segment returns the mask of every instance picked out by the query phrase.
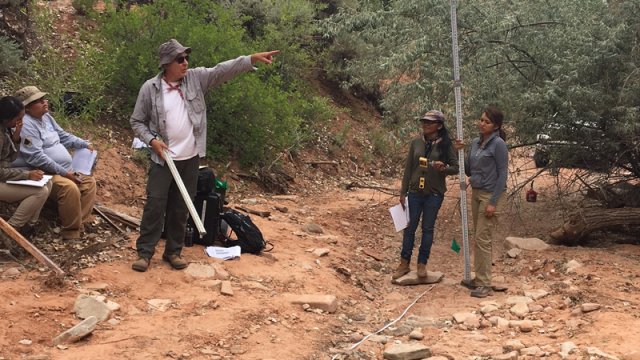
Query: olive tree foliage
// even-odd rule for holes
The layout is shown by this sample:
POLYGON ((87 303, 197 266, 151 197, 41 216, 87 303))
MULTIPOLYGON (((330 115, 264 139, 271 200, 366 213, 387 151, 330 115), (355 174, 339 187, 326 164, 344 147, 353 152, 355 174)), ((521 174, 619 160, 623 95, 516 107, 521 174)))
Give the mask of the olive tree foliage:
MULTIPOLYGON (((635 177, 640 177, 640 132, 638 118, 640 75, 638 68, 638 34, 640 22, 635 16, 640 8, 640 1, 566 0, 549 1, 507 0, 475 0, 458 2, 458 32, 463 102, 463 116, 467 134, 474 135, 475 121, 488 103, 498 104, 505 111, 513 142, 528 142, 536 139, 536 135, 544 133, 560 143, 550 147, 552 163, 562 166, 579 166, 601 171, 614 167, 626 169, 635 177)), ((429 108, 443 109, 450 119, 454 117, 451 35, 449 1, 362 1, 355 6, 345 7, 323 23, 325 37, 331 42, 334 65, 331 72, 347 86, 357 86, 382 93, 381 104, 389 121, 404 128, 413 127, 417 115, 429 108)))

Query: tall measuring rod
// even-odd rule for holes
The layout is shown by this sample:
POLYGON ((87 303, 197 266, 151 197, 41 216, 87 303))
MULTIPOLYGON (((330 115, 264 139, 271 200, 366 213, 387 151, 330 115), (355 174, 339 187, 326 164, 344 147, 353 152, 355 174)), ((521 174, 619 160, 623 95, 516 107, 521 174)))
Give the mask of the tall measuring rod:
MULTIPOLYGON (((463 140, 462 106, 461 91, 461 84, 459 66, 458 37, 457 26, 457 0, 450 0, 451 12, 451 24, 453 64, 455 104, 457 139, 463 140)), ((458 150, 459 162, 460 196, 461 221, 463 246, 464 266, 464 274, 463 283, 471 284, 468 224, 467 207, 466 178, 464 169, 465 165, 464 149, 458 150)))

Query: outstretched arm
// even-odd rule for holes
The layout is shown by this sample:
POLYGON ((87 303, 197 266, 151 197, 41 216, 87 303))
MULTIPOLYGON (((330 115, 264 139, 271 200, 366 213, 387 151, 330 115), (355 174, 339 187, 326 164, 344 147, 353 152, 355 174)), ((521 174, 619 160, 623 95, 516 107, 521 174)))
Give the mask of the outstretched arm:
POLYGON ((264 52, 256 53, 251 55, 251 63, 254 64, 257 62, 261 62, 267 64, 271 64, 273 60, 273 56, 281 52, 279 50, 275 50, 273 51, 264 52))

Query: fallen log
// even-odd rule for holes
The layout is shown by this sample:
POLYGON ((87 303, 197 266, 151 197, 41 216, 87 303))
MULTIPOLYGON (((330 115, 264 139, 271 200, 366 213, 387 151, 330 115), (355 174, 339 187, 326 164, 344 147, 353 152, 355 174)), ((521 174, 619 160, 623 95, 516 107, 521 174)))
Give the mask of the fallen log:
POLYGON ((268 217, 270 216, 270 212, 268 211, 261 211, 248 208, 240 206, 235 206, 236 209, 249 213, 257 215, 263 217, 268 217))
POLYGON ((559 228, 550 233, 550 237, 557 241, 571 245, 575 245, 585 236, 595 231, 620 226, 640 226, 640 208, 619 208, 617 209, 592 209, 584 210, 574 215, 559 228))
POLYGON ((45 265, 52 269, 57 275, 64 275, 65 273, 61 268, 57 266, 54 262, 41 252, 37 247, 32 244, 25 238, 20 233, 4 220, 5 219, 0 218, 0 227, 4 232, 29 253, 40 262, 45 265))
POLYGON ((136 218, 130 216, 116 211, 101 205, 96 204, 94 207, 100 215, 104 215, 110 217, 111 219, 133 228, 140 228, 140 220, 136 218))
POLYGON ((118 226, 103 212, 94 206, 93 210, 97 212, 101 217, 122 234, 126 234, 127 233, 118 226))
POLYGON ((339 165, 338 162, 334 161, 329 161, 320 160, 316 161, 305 161, 305 164, 312 165, 332 165, 337 166, 339 165))

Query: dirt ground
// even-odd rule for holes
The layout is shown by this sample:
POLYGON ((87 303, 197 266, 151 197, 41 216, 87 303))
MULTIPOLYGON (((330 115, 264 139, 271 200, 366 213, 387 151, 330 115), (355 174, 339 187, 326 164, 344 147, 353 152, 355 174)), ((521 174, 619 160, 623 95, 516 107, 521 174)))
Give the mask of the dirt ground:
MULTIPOLYGON (((604 358, 597 354, 634 360, 638 355, 640 332, 633 330, 640 326, 638 264, 640 247, 601 241, 598 247, 567 247, 554 245, 545 251, 524 251, 515 258, 507 256, 501 240, 506 236, 541 237, 563 222, 563 209, 576 205, 577 194, 558 197, 555 177, 537 181, 538 203, 524 202, 520 193, 512 199, 500 227, 500 236, 494 250, 494 273, 509 289, 483 300, 469 297, 469 290, 459 285, 464 269, 462 256, 449 249, 453 237, 461 243, 456 178, 449 179, 449 191, 439 215, 429 270, 443 272, 444 280, 437 284, 406 287, 391 284, 390 277, 398 257, 402 233, 395 233, 387 209, 396 203, 396 197, 374 189, 343 190, 338 186, 348 176, 322 177, 323 169, 308 167, 317 180, 299 179, 292 195, 283 197, 259 193, 248 184, 230 179, 229 203, 272 213, 268 218, 251 216, 275 248, 264 256, 242 255, 241 259, 223 262, 206 256, 201 246, 187 247, 183 253, 192 266, 209 265, 218 270, 212 279, 229 280, 234 294, 222 295, 217 281, 173 270, 156 255, 147 273, 136 273, 129 268, 136 255, 131 245, 136 232, 108 247, 105 257, 73 269, 61 284, 52 282, 50 272, 28 257, 17 263, 5 258, 0 265, 0 359, 277 359, 382 359, 384 350, 398 342, 418 342, 430 347, 432 354, 454 359, 497 359, 509 352, 509 340, 517 340, 533 354, 518 357, 560 359, 561 344, 571 342, 578 348, 566 357, 570 359, 604 358), (120 306, 106 322, 101 322, 89 337, 75 343, 54 347, 51 339, 82 320, 75 315, 74 304, 79 294, 99 294, 120 306), (334 295, 337 299, 337 311, 330 313, 304 308, 288 301, 291 294, 334 295), (534 290, 543 290, 549 294, 534 301, 526 315, 516 316, 510 311, 507 298, 534 290), (542 325, 527 333, 517 327, 501 327, 490 323, 491 315, 511 320, 542 320, 542 325), (462 311, 480 314, 486 300, 494 301, 498 308, 476 322, 455 322, 453 315, 462 311), (395 319, 421 294, 420 298, 400 321, 351 351, 346 351, 356 342, 395 319), (168 299, 167 309, 158 309, 147 302, 153 299, 168 299), (580 312, 580 307, 587 302, 601 305, 594 312, 580 312), (422 340, 409 340, 408 334, 415 329, 424 336, 422 340), (569 273, 566 266, 573 259, 583 266, 569 273), (310 232, 307 224, 318 224, 323 233, 310 232), (328 254, 318 257, 315 249, 328 249, 328 254), (286 213, 276 210, 275 206, 288 208, 286 213)), ((124 146, 97 144, 103 155, 95 172, 99 186, 99 203, 137 218, 141 213, 145 180, 144 168, 131 161, 132 151, 124 146)), ((397 179, 359 176, 359 182, 383 189, 398 188, 397 179)), ((534 172, 522 159, 520 171, 512 170, 522 180, 534 172)))

